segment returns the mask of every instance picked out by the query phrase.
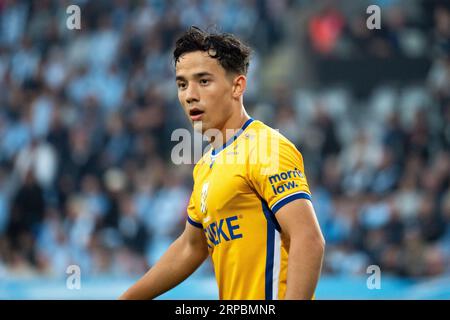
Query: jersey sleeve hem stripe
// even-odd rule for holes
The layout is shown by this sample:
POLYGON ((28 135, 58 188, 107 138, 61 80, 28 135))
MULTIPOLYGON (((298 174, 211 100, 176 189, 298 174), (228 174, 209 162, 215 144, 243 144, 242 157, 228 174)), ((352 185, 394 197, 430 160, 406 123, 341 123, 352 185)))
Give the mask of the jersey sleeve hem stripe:
POLYGON ((298 192, 289 195, 282 199, 278 201, 272 206, 271 210, 273 213, 274 214, 285 205, 294 200, 299 199, 306 199, 311 201, 311 197, 308 193, 304 192, 298 192))
POLYGON ((203 225, 200 223, 193 220, 188 216, 187 219, 189 223, 195 227, 203 229, 203 225))

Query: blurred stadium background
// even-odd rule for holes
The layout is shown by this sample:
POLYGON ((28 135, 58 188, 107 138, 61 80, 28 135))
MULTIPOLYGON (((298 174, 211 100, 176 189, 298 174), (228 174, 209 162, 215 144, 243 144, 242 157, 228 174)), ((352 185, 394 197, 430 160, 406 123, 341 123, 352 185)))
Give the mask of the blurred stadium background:
MULTIPOLYGON (((192 184, 192 165, 174 165, 170 159, 172 130, 190 127, 177 101, 171 52, 175 37, 189 26, 214 27, 240 36, 254 48, 245 103, 250 115, 278 129, 302 150, 314 205, 328 245, 317 299, 449 299, 450 293, 450 6, 447 1, 415 0, 326 1, 280 0, 209 1, 203 0, 26 1, 0 0, 0 299, 115 299, 154 263, 183 228, 192 184), (66 289, 66 268, 73 264, 81 267, 81 290, 66 289), (80 5, 82 30, 67 30, 67 7, 72 4, 80 5), (367 6, 374 4, 381 8, 381 30, 366 29, 367 6), (381 290, 369 290, 366 285, 368 265, 381 266, 381 290)), ((160 298, 170 299, 217 299, 217 292, 211 266, 208 262, 183 284, 160 298)))

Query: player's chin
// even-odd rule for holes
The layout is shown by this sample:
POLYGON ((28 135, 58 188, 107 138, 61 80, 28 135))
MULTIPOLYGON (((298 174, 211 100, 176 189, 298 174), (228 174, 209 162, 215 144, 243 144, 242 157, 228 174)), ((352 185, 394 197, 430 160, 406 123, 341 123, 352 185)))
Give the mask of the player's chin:
POLYGON ((192 123, 194 131, 195 131, 202 134, 207 130, 205 127, 205 123, 202 121, 192 121, 192 123))

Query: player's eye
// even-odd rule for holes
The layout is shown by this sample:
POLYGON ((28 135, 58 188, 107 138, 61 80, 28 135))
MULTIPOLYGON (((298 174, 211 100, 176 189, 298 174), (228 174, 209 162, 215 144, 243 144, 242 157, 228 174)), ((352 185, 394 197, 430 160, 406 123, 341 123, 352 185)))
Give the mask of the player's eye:
POLYGON ((177 85, 178 89, 185 89, 186 87, 186 83, 184 82, 177 82, 177 85))
POLYGON ((200 82, 201 85, 208 85, 210 81, 207 79, 201 79, 200 82))

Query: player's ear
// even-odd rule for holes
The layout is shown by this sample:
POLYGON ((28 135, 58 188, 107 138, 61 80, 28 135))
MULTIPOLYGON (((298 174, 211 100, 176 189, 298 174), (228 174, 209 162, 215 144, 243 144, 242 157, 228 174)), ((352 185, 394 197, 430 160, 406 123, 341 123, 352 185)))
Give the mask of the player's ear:
POLYGON ((246 88, 246 76, 244 75, 238 75, 234 78, 233 82, 232 93, 233 98, 239 98, 243 95, 246 88))

